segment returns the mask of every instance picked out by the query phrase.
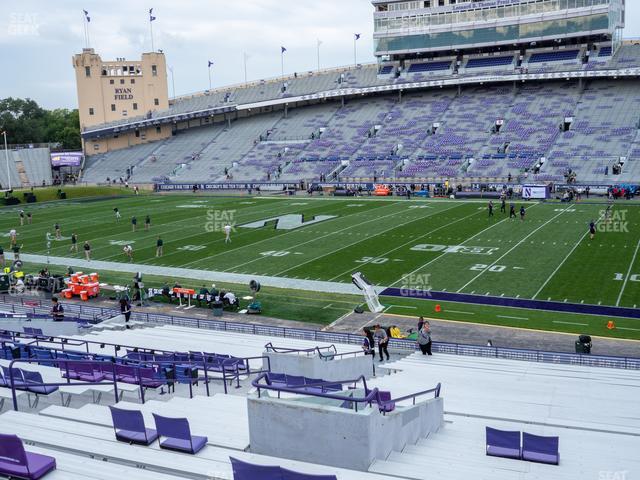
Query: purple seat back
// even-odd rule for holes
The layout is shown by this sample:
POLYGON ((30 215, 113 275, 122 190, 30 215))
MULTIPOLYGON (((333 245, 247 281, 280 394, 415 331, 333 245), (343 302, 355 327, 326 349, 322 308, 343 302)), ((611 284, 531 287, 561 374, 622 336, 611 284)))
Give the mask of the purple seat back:
POLYGON ((505 431, 494 429, 490 427, 486 427, 486 442, 487 446, 518 449, 520 448, 520 431, 505 431))
POLYGON ((10 435, 0 434, 0 458, 9 462, 20 466, 27 467, 28 465, 26 453, 22 442, 18 436, 14 435, 10 435))
POLYGON ((264 480, 282 480, 281 468, 278 466, 266 466, 256 465, 241 461, 233 457, 229 457, 232 465, 234 480, 253 480, 257 479, 264 480))
POLYGON ((558 464, 559 462, 559 437, 551 436, 539 436, 523 432, 523 446, 522 451, 523 455, 523 459, 545 463, 558 464))
POLYGON ((161 416, 154 413, 153 415, 155 422, 157 431, 159 436, 174 438, 191 441, 191 436, 188 419, 184 418, 170 418, 161 416))
POLYGON ((43 384, 44 382, 42 376, 39 372, 32 371, 22 370, 22 374, 25 382, 30 382, 34 383, 43 384))
POLYGON ((141 411, 135 410, 128 410, 116 408, 112 406, 109 406, 113 422, 114 430, 124 430, 143 433, 146 433, 144 419, 141 411))
POLYGON ((282 477, 281 476, 282 480, 337 480, 337 477, 334 475, 317 475, 301 473, 289 470, 284 468, 280 468, 282 477))
POLYGON ((8 367, 2 366, 3 375, 4 375, 7 386, 11 387, 11 373, 13 374, 13 378, 14 384, 23 383, 23 376, 22 371, 18 368, 13 368, 9 369, 8 367))

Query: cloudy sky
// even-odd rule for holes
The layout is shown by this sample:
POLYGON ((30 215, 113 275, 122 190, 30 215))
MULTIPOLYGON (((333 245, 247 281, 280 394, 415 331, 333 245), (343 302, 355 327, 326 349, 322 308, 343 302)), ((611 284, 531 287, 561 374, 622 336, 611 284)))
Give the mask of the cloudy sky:
MULTIPOLYGON (((321 40, 321 67, 346 65, 353 62, 353 34, 361 32, 362 38, 358 42, 358 62, 372 61, 372 6, 368 0, 214 0, 21 0, 0 11, 0 99, 8 96, 33 98, 47 108, 75 108, 77 104, 71 57, 84 47, 83 9, 90 11, 90 44, 106 61, 121 57, 138 59, 141 52, 151 50, 148 9, 153 7, 157 19, 153 24, 155 49, 163 49, 174 72, 175 90, 178 95, 202 90, 208 87, 207 61, 213 60, 212 81, 214 87, 244 81, 244 52, 248 54, 248 79, 255 79, 280 75, 280 45, 286 46, 285 71, 289 72, 309 70, 317 67, 317 40, 321 40)), ((627 1, 627 37, 640 37, 640 0, 627 1)))

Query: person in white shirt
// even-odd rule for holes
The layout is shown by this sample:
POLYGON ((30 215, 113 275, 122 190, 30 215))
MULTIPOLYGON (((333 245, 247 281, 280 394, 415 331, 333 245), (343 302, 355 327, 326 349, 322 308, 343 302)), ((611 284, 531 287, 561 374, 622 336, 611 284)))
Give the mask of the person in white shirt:
POLYGON ((132 245, 126 245, 123 249, 124 254, 129 258, 129 262, 132 262, 133 260, 133 250, 131 246, 132 245))
POLYGON ((227 243, 231 243, 230 235, 231 233, 232 227, 228 224, 224 226, 225 238, 225 244, 227 243))
POLYGON ((10 239, 10 245, 13 246, 17 243, 17 232, 15 229, 11 229, 9 233, 10 239))

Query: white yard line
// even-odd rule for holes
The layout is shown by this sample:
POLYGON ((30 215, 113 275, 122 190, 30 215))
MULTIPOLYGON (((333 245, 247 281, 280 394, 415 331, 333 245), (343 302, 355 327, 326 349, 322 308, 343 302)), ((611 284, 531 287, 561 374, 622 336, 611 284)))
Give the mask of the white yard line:
POLYGON ((517 243, 505 253, 479 273, 473 278, 459 289, 458 288, 457 293, 461 293, 462 291, 485 273, 491 268, 513 251, 529 238, 547 225, 554 220, 565 213, 566 213, 567 209, 564 210, 547 221, 541 225, 531 232, 517 243))
MULTIPOLYGON (((444 210, 431 213, 427 215, 416 218, 403 223, 394 225, 382 231, 376 233, 363 239, 360 239, 330 252, 319 255, 302 263, 297 264, 280 272, 274 274, 275 276, 279 276, 291 270, 293 270, 301 266, 318 260, 321 258, 328 256, 362 242, 367 241, 378 236, 398 228, 417 221, 424 220, 430 217, 449 210, 456 207, 452 206, 444 210)), ((360 263, 354 268, 359 268, 369 262, 360 263)), ((387 256, 387 252, 382 254, 378 255, 375 258, 387 256)), ((338 277, 333 277, 328 281, 332 281, 338 277)))
MULTIPOLYGON (((376 257, 385 257, 390 254, 400 249, 425 237, 427 237, 438 231, 449 227, 454 224, 467 219, 473 216, 478 214, 478 211, 471 214, 448 223, 429 232, 425 234, 421 235, 390 250, 381 254, 376 257)), ((329 281, 333 281, 348 273, 354 269, 349 269, 329 279, 329 281)), ((359 268, 372 262, 370 261, 358 264, 358 268, 359 268)), ((448 209, 443 211, 450 210, 448 209)))
POLYGON ((629 278, 631 274, 631 271, 635 262, 638 252, 640 248, 640 240, 639 240, 637 245, 633 256, 631 261, 619 295, 617 299, 616 306, 619 306, 621 299, 627 284, 629 278))
MULTIPOLYGON (((570 257, 576 249, 582 242, 589 232, 588 229, 577 242, 574 246, 557 267, 541 286, 532 298, 532 299, 536 299, 536 298, 542 291, 556 274, 565 263, 570 257)), ((596 222, 596 226, 604 217, 603 213, 596 222)))
MULTIPOLYGON (((272 241, 276 238, 281 238, 298 232, 298 229, 294 229, 276 237, 270 237, 247 245, 243 245, 239 247, 228 250, 206 257, 200 258, 197 260, 184 264, 183 266, 187 267, 194 264, 200 264, 203 262, 222 255, 226 256, 239 250, 255 246, 265 242, 272 241)), ((384 208, 390 205, 381 205, 373 208, 362 213, 370 212, 379 208, 384 208)), ((345 218, 354 215, 356 215, 361 212, 354 211, 354 212, 343 216, 338 218, 345 218)), ((232 240, 237 237, 236 236, 232 236, 232 240)), ((253 232, 247 232, 252 234, 253 232)))
POLYGON ((517 320, 529 320, 529 318, 527 317, 521 317, 509 316, 497 315, 498 318, 510 319, 517 320))
POLYGON ((448 310, 447 308, 446 312, 448 313, 452 313, 468 315, 475 315, 475 313, 473 312, 469 312, 453 310, 448 310))
MULTIPOLYGON (((339 230, 332 231, 325 234, 297 244, 289 246, 278 247, 284 249, 293 251, 301 246, 335 235, 342 234, 344 231, 389 217, 398 215, 397 210, 389 214, 347 226, 339 230)), ((261 260, 265 260, 265 257, 260 256, 243 263, 224 269, 224 271, 233 271, 244 266, 261 260)), ((284 236, 289 234, 296 233, 297 229, 296 229, 276 237, 271 237, 240 248, 252 247, 263 242, 272 241, 275 239, 279 239, 284 236)), ((339 219, 343 219, 357 214, 359 212, 354 212, 354 213, 340 217, 335 217, 339 219)), ((385 205, 385 207, 391 206, 396 206, 392 204, 393 205, 385 205)), ((377 207, 380 208, 385 208, 383 207, 377 207)))
POLYGON ((573 322, 561 321, 553 321, 553 323, 562 324, 574 325, 581 326, 588 326, 588 324, 584 323, 573 322))
MULTIPOLYGON (((406 278, 411 276, 422 269, 428 266, 437 260, 448 254, 448 252, 445 251, 430 261, 419 267, 415 269, 390 285, 391 288, 396 285, 402 281, 406 278)), ((459 245, 463 245, 468 242, 487 231, 504 222, 510 220, 509 218, 506 218, 486 228, 464 241, 459 245)), ((529 208, 533 208, 540 204, 536 204, 529 208)))

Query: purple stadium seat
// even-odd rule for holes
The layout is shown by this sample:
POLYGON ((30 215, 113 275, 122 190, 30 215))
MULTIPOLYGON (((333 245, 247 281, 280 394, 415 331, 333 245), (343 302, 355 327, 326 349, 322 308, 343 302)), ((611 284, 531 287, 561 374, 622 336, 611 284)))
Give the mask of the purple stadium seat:
POLYGON ((24 387, 25 383, 23 377, 22 370, 17 368, 10 368, 2 366, 3 375, 6 383, 7 387, 11 388, 11 374, 13 374, 13 381, 14 387, 19 388, 24 387))
POLYGON ((157 414, 153 414, 157 430, 159 436, 168 438, 163 442, 159 441, 161 449, 163 448, 195 454, 199 451, 206 445, 208 438, 203 436, 192 436, 190 430, 187 418, 171 418, 163 417, 157 414))
POLYGON ((559 437, 550 437, 533 435, 523 432, 523 438, 522 459, 534 462, 558 465, 559 463, 559 437))
POLYGON ((23 370, 22 372, 25 384, 25 387, 27 391, 37 394, 48 395, 53 392, 58 391, 59 388, 56 386, 52 386, 40 385, 45 383, 40 373, 39 372, 35 372, 23 370))
POLYGON ((324 480, 337 480, 336 475, 318 475, 306 474, 293 471, 277 466, 271 466, 255 465, 230 457, 234 476, 234 480, 324 480))
POLYGON ((234 480, 252 480, 256 479, 265 480, 282 480, 281 470, 279 466, 266 466, 256 465, 241 461, 230 456, 230 460, 232 465, 234 480))
POLYGON ((395 408, 395 402, 391 402, 391 391, 379 391, 380 401, 385 402, 389 402, 378 405, 381 412, 386 413, 392 412, 395 408))
POLYGON ((520 431, 503 431, 487 427, 486 428, 486 454, 490 456, 494 456, 506 458, 521 459, 520 435, 520 431))
POLYGON ((10 435, 0 434, 0 475, 34 480, 41 478, 49 472, 56 468, 56 463, 55 458, 35 453, 26 452, 20 438, 14 435, 10 435))
POLYGON ((296 472, 283 468, 281 468, 282 480, 337 480, 337 477, 334 475, 319 475, 307 474, 296 472))
POLYGON ((114 430, 117 440, 133 444, 149 445, 159 438, 156 430, 146 428, 143 417, 141 412, 136 410, 128 410, 120 409, 110 406, 114 430))

